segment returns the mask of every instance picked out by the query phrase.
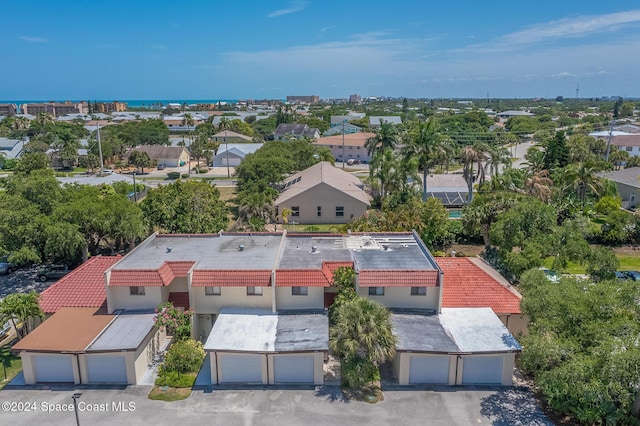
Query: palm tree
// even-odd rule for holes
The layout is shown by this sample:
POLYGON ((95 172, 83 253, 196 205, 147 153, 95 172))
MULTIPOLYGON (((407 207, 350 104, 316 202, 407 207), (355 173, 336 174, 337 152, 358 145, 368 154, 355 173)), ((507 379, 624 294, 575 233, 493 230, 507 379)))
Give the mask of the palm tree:
POLYGON ((535 147, 530 147, 524 157, 527 161, 523 164, 530 174, 536 174, 544 170, 544 161, 545 153, 541 150, 534 146, 535 147))
POLYGON ((274 210, 272 194, 262 192, 264 193, 251 193, 241 199, 239 204, 238 213, 238 222, 242 223, 242 222, 254 225, 256 219, 262 223, 262 227, 272 219, 274 210))
POLYGON ((382 201, 388 193, 389 186, 394 174, 394 169, 398 167, 398 162, 391 148, 387 148, 376 153, 375 153, 370 165, 370 176, 372 183, 376 181, 379 183, 380 197, 382 201))
POLYGON ((319 147, 316 152, 317 157, 320 162, 324 161, 329 162, 333 165, 335 165, 335 159, 330 149, 325 147, 319 147))
POLYGON ((413 158, 417 159, 419 169, 422 169, 422 200, 426 202, 427 196, 427 178, 430 167, 434 166, 443 155, 443 150, 438 125, 433 117, 426 122, 420 122, 414 128, 409 131, 409 136, 408 143, 405 147, 404 152, 405 159, 413 158))
POLYGON ((39 304, 39 294, 32 290, 30 293, 18 293, 10 294, 0 302, 0 316, 11 319, 15 328, 15 318, 24 324, 25 330, 25 335, 29 333, 35 326, 35 320, 44 320, 44 314, 39 304))
POLYGON ((609 159, 610 162, 614 164, 616 170, 620 170, 620 167, 621 169, 623 163, 625 163, 629 160, 630 156, 628 152, 626 151, 618 150, 616 151, 611 153, 609 159))
POLYGON ((14 118, 12 123, 11 124, 13 129, 18 131, 27 130, 30 126, 30 121, 26 117, 20 116, 21 117, 16 117, 14 118))
POLYGON ((552 194, 553 182, 548 176, 549 176, 548 170, 543 170, 538 173, 529 177, 525 181, 525 189, 526 193, 535 197, 546 203, 550 200, 552 194))
POLYGON ((394 357, 396 348, 396 339, 393 333, 390 318, 390 312, 380 303, 361 297, 357 297, 340 304, 335 313, 335 322, 330 331, 329 344, 332 351, 344 360, 360 359, 365 360, 377 366, 394 357))
POLYGON ((463 176, 467 184, 468 190, 468 202, 471 202, 473 198, 473 184, 477 181, 481 186, 484 182, 485 177, 484 168, 482 162, 486 160, 485 148, 478 144, 478 145, 467 146, 463 151, 462 155, 463 167, 463 176))
POLYGON ((485 171, 488 172, 492 180, 492 185, 495 190, 495 184, 493 184, 497 177, 500 172, 500 166, 502 166, 506 169, 511 167, 511 156, 509 151, 506 147, 497 146, 495 147, 490 147, 488 151, 488 156, 487 160, 485 164, 485 171))
POLYGON ((600 169, 590 163, 581 163, 581 164, 568 167, 565 171, 564 175, 565 183, 567 183, 565 190, 570 189, 574 190, 583 207, 584 207, 587 194, 592 194, 598 196, 606 188, 603 182, 596 174, 600 169))
POLYGON ((380 123, 380 127, 375 131, 375 135, 367 140, 364 145, 369 155, 372 156, 377 151, 381 151, 387 148, 394 149, 397 143, 397 129, 392 123, 388 123, 381 120, 380 123))

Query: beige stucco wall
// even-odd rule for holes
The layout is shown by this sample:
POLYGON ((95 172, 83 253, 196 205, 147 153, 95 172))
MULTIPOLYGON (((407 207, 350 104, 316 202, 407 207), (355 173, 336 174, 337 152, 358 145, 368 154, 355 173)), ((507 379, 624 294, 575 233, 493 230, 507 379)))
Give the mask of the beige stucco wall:
POLYGON ((314 359, 313 363, 314 375, 314 385, 322 385, 324 382, 324 352, 309 352, 305 353, 283 354, 269 354, 267 359, 268 365, 268 384, 275 384, 275 377, 274 358, 275 356, 282 357, 296 357, 303 356, 307 357, 312 355, 314 359))
POLYGON ((509 314, 500 314, 502 315, 497 315, 513 336, 517 338, 520 336, 526 336, 528 332, 529 317, 527 315, 509 314))
POLYGON ((411 296, 411 287, 385 287, 385 294, 382 296, 370 296, 368 293, 370 287, 362 287, 357 290, 359 296, 371 299, 379 302, 383 305, 390 308, 408 308, 431 309, 437 309, 439 299, 440 287, 427 287, 426 296, 411 296))
POLYGON ((35 369, 35 362, 34 357, 39 355, 44 356, 67 357, 71 357, 74 379, 74 384, 80 384, 80 371, 78 367, 77 355, 65 354, 45 353, 29 352, 20 352, 22 363, 24 379, 26 384, 36 384, 35 369))
POLYGON ((192 287, 191 291, 193 295, 193 307, 197 313, 213 313, 218 314, 221 308, 230 307, 260 308, 267 309, 272 309, 272 297, 273 287, 263 287, 263 294, 259 296, 248 296, 246 287, 221 287, 221 295, 205 295, 205 287, 192 287))
POLYGON ((324 287, 308 287, 308 295, 304 296, 298 295, 292 295, 292 287, 276 287, 276 309, 324 309, 324 287))
POLYGON ((363 214, 367 208, 367 204, 355 199, 328 185, 322 183, 277 205, 281 213, 284 208, 291 209, 294 205, 300 208, 300 216, 289 216, 289 223, 295 222, 301 224, 335 224, 347 223, 363 214), (338 205, 344 207, 344 216, 340 217, 336 217, 335 210, 338 205), (317 217, 317 208, 319 205, 322 210, 322 217, 317 217))
MULTIPOLYGON (((119 309, 153 309, 167 300, 165 295, 163 299, 163 288, 159 287, 145 287, 145 295, 130 295, 130 291, 129 287, 107 287, 107 296, 109 303, 109 313, 113 313, 114 310, 119 309)), ((168 295, 168 292, 164 289, 164 293, 168 295)))

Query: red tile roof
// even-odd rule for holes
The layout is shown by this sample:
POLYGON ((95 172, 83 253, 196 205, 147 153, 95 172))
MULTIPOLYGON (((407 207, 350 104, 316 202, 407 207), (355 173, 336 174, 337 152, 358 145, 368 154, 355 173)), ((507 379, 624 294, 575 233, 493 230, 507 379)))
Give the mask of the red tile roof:
POLYGON ((196 287, 215 286, 213 287, 246 286, 256 286, 265 287, 271 285, 271 270, 195 270, 192 279, 192 286, 196 287))
POLYGON ((166 261, 156 270, 151 269, 119 270, 112 270, 109 282, 109 286, 146 286, 155 287, 168 286, 175 278, 182 277, 186 277, 188 272, 195 262, 191 261, 166 261))
POLYGON ((294 270, 289 269, 285 270, 276 270, 276 286, 281 287, 306 286, 307 287, 329 287, 330 283, 321 270, 315 270, 311 269, 307 270, 294 270))
POLYGON ((520 301, 522 296, 505 281, 501 282, 498 276, 494 277, 486 270, 488 266, 478 263, 469 258, 448 258, 440 257, 435 259, 444 273, 444 279, 442 301, 442 306, 448 308, 477 307, 491 307, 496 314, 521 314, 520 301))
POLYGON ((104 272, 123 258, 120 256, 95 256, 59 280, 50 287, 42 292, 40 296, 40 305, 44 312, 48 314, 57 312, 61 307, 100 307, 106 302, 106 293, 104 277, 104 272))
POLYGON ((359 287, 433 287, 437 286, 438 278, 438 270, 361 270, 359 273, 359 287))
POLYGON ((336 269, 340 267, 349 267, 353 268, 354 265, 353 262, 343 262, 333 261, 331 262, 323 262, 322 267, 322 271, 327 280, 331 283, 333 282, 333 275, 336 269))

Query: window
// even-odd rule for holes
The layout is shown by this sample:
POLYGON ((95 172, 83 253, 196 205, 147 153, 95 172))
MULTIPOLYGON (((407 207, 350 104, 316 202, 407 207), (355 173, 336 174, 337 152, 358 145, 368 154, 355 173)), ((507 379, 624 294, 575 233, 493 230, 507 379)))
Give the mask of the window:
POLYGON ((321 217, 322 215, 322 210, 321 206, 317 206, 317 217, 321 217))
POLYGON ((292 287, 292 295, 297 296, 304 296, 308 295, 308 287, 304 286, 296 286, 292 287))
POLYGON ((262 287, 247 287, 247 295, 251 295, 260 296, 263 294, 263 290, 262 287))
POLYGON ((349 146, 349 149, 352 150, 353 148, 353 146, 349 146))
POLYGON ((633 148, 631 147, 626 147, 626 151, 629 152, 631 152, 633 148))
POLYGON ((336 217, 343 217, 344 215, 344 207, 342 206, 337 206, 335 211, 336 217))
POLYGON ((130 286, 130 295, 145 295, 145 287, 139 286, 130 286))
POLYGON ((369 287, 368 294, 371 296, 383 296, 384 294, 384 287, 369 287))
POLYGON ((426 296, 426 292, 427 288, 425 287, 411 287, 411 295, 414 296, 426 296))
POLYGON ((294 217, 299 217, 300 215, 300 207, 298 206, 294 206, 296 207, 291 207, 291 216, 294 217))
POLYGON ((205 289, 205 294, 208 295, 221 295, 221 287, 217 286, 206 286, 205 289))

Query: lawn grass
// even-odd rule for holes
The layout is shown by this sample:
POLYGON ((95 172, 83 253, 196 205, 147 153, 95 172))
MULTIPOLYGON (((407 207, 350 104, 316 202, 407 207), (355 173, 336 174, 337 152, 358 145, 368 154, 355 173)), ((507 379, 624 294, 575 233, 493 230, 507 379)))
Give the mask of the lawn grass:
POLYGON ((156 386, 149 392, 148 398, 152 400, 159 400, 169 402, 183 400, 189 397, 191 392, 191 388, 175 388, 169 387, 165 390, 160 387, 156 386))
POLYGON ((617 256, 620 262, 619 270, 623 271, 630 270, 636 270, 640 271, 640 253, 638 256, 618 255, 617 256))
POLYGON ((289 232, 295 231, 296 232, 310 232, 304 230, 309 227, 314 227, 318 229, 312 232, 323 232, 338 233, 338 227, 342 225, 338 224, 298 224, 292 225, 291 222, 287 225, 282 226, 289 232))
POLYGON ((0 353, 8 355, 6 355, 8 362, 5 366, 6 368, 6 380, 4 375, 5 371, 0 365, 0 390, 4 388, 22 369, 22 365, 21 358, 13 354, 8 353, 9 346, 5 346, 0 349, 0 353))
POLYGON ((226 202, 234 201, 237 195, 237 188, 235 187, 221 187, 217 186, 218 191, 219 189, 220 195, 220 199, 226 202))

